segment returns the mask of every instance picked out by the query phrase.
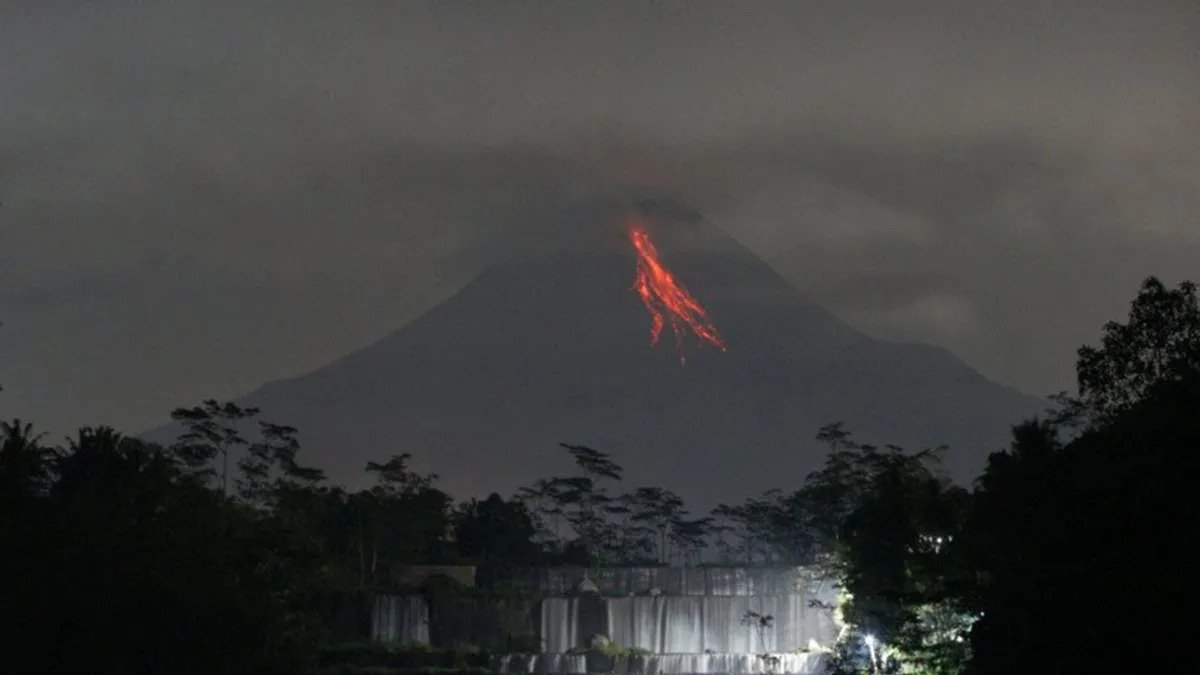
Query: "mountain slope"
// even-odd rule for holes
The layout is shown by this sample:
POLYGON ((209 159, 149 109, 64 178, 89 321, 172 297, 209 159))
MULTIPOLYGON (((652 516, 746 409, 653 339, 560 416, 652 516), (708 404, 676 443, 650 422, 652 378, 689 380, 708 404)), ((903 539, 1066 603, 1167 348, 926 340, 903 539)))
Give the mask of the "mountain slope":
POLYGON ((713 226, 675 223, 652 229, 666 263, 706 307, 728 345, 727 353, 686 344, 687 364, 682 367, 668 331, 655 349, 648 344, 650 319, 630 288, 635 262, 619 228, 606 225, 556 251, 485 271, 451 298, 379 342, 306 375, 265 385, 242 400, 262 407, 266 418, 299 426, 308 461, 327 469, 336 480, 361 485, 364 462, 399 452, 413 452, 418 467, 439 473, 449 491, 461 495, 511 490, 536 478, 569 470, 557 442, 584 443, 611 452, 634 484, 659 483, 706 504, 743 497, 770 487, 795 487, 821 462, 825 450, 812 439, 821 424, 842 420, 861 440, 913 447, 948 444, 947 470, 960 481, 969 480, 981 467, 986 454, 1005 444, 1009 426, 1042 407, 1039 401, 986 379, 941 348, 876 340, 861 334, 805 298, 760 260, 713 226))

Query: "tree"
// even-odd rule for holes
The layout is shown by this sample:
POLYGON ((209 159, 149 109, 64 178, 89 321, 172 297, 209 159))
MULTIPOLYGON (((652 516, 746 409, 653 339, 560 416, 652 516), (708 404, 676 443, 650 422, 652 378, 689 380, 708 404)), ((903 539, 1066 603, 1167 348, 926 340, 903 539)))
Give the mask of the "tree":
POLYGON ((616 481, 621 481, 623 468, 613 462, 608 454, 585 446, 560 443, 559 445, 570 453, 579 467, 585 474, 595 479, 606 478, 616 481))
POLYGON ((740 558, 751 565, 758 561, 766 564, 809 564, 819 560, 827 560, 837 549, 842 538, 846 520, 867 489, 878 460, 878 451, 875 447, 856 443, 841 422, 824 425, 816 438, 829 444, 830 450, 822 467, 808 475, 800 489, 789 494, 772 489, 737 506, 720 505, 713 511, 710 526, 729 559, 740 558), (725 538, 732 533, 741 543, 736 552, 725 538))
POLYGON ((451 528, 451 497, 432 486, 437 475, 416 473, 407 468, 412 455, 403 453, 393 456, 384 463, 368 462, 365 469, 376 476, 377 485, 372 489, 350 495, 347 502, 353 524, 355 553, 358 561, 360 588, 385 584, 384 571, 393 563, 426 564, 445 561, 450 548, 447 536, 451 528))
POLYGON ((228 494, 227 485, 229 452, 246 445, 246 441, 240 434, 239 426, 242 420, 252 418, 260 412, 257 407, 241 407, 231 402, 220 403, 214 399, 208 399, 191 408, 176 408, 171 415, 172 419, 183 423, 186 429, 178 438, 176 452, 183 462, 202 480, 206 480, 212 476, 213 471, 208 465, 218 454, 222 461, 220 477, 221 495, 228 494))
POLYGON ((709 533, 713 544, 723 564, 732 564, 739 560, 739 554, 749 548, 749 543, 745 538, 744 530, 740 528, 737 516, 738 507, 724 504, 720 504, 711 510, 709 516, 710 520, 709 533))
POLYGON ((751 630, 752 634, 757 635, 757 640, 765 654, 767 650, 766 637, 766 632, 774 623, 774 615, 765 614, 752 610, 746 610, 740 620, 742 625, 746 626, 751 630))
POLYGON ((566 502, 564 498, 561 479, 539 479, 530 486, 524 487, 518 491, 517 498, 524 503, 528 511, 533 516, 542 541, 561 547, 561 525, 565 514, 566 502))
POLYGON ((623 470, 606 453, 585 446, 560 443, 560 447, 568 451, 583 474, 556 480, 559 487, 557 494, 566 507, 567 517, 582 546, 590 556, 598 557, 604 555, 603 544, 607 537, 607 527, 604 508, 612 501, 602 480, 621 481, 623 470))
POLYGON ((1187 281, 1171 292, 1151 277, 1142 286, 1132 304, 1128 323, 1106 323, 1101 348, 1082 347, 1076 373, 1083 401, 1098 413, 1095 422, 1067 439, 1056 420, 1030 421, 1015 427, 1010 449, 993 454, 977 486, 969 519, 956 545, 974 573, 974 583, 964 585, 961 597, 980 618, 971 630, 971 673, 982 675, 1017 672, 1099 672, 1111 668, 1112 645, 1137 645, 1143 671, 1177 671, 1179 645, 1190 644, 1190 625, 1157 619, 1176 612, 1179 598, 1194 596, 1194 571, 1200 563, 1200 510, 1193 495, 1195 475, 1200 475, 1200 373, 1195 286, 1187 281))
POLYGON ((540 550, 535 541, 536 531, 532 518, 522 503, 516 500, 506 501, 494 492, 485 500, 471 500, 461 505, 454 519, 455 545, 459 555, 477 563, 491 565, 526 566, 535 564, 539 557, 540 550))
POLYGON ((980 583, 967 595, 980 619, 971 632, 972 673, 1009 673, 1020 662, 1023 672, 1087 672, 1105 669, 1105 652, 1114 644, 1137 644, 1147 670, 1167 668, 1177 647, 1191 638, 1184 626, 1153 618, 1171 615, 1179 597, 1191 597, 1200 541, 1200 518, 1194 498, 1194 478, 1200 471, 1200 427, 1195 412, 1200 406, 1200 375, 1160 384, 1137 404, 1062 446, 1053 429, 1041 422, 1018 426, 1011 450, 991 456, 978 490, 965 541, 980 583))
POLYGON ((711 533, 713 519, 708 516, 696 518, 686 518, 681 515, 672 520, 669 535, 670 541, 681 564, 699 564, 701 554, 711 533))
POLYGON ((893 658, 915 673, 959 673, 969 654, 963 642, 973 617, 961 609, 955 595, 960 569, 951 547, 961 531, 970 498, 963 489, 949 486, 937 476, 941 448, 911 453, 890 445, 883 451, 866 453, 862 459, 867 479, 860 497, 845 520, 838 549, 842 581, 849 599, 842 608, 845 619, 874 642, 868 646, 876 667, 893 658))
MULTIPOLYGON (((186 477, 172 454, 102 426, 84 428, 53 453, 38 452, 40 488, 23 505, 19 520, 0 519, 0 589, 5 615, 21 618, 4 626, 13 664, 36 664, 37 672, 295 673, 310 668, 316 639, 313 585, 320 577, 314 550, 271 518, 245 508, 186 477), (86 598, 86 611, 80 611, 80 598, 86 598)), ((0 454, 31 450, 29 425, 5 425, 6 443, 0 454)))
POLYGON ((830 451, 822 468, 807 477, 797 499, 803 503, 802 509, 808 516, 808 527, 817 540, 816 545, 826 550, 834 550, 840 543, 845 522, 869 485, 872 470, 876 469, 876 447, 856 443, 841 421, 821 427, 816 439, 829 443, 830 451))
POLYGON ((775 548, 776 534, 773 529, 778 520, 779 511, 777 505, 783 495, 779 490, 768 490, 760 498, 749 498, 741 505, 720 504, 710 512, 710 530, 718 536, 729 561, 750 565, 759 564, 769 564, 778 558, 775 548), (723 539, 728 534, 733 534, 738 544, 734 544, 723 539))
POLYGON ((413 455, 409 453, 402 453, 394 456, 382 464, 370 461, 366 464, 366 471, 375 475, 379 490, 385 493, 397 495, 414 495, 425 489, 429 489, 438 478, 437 474, 421 474, 411 471, 408 467, 413 455))
POLYGON ((24 501, 41 494, 47 489, 50 478, 51 468, 48 460, 53 456, 52 451, 42 447, 40 442, 44 434, 34 432, 32 424, 15 419, 10 422, 0 422, 0 494, 12 507, 17 500, 24 501))
POLYGON ((638 534, 643 531, 653 533, 656 540, 656 558, 659 563, 668 564, 672 556, 672 545, 676 554, 685 557, 695 552, 703 546, 712 518, 708 517, 689 519, 682 499, 672 491, 659 487, 640 487, 629 495, 625 501, 629 504, 630 523, 639 528, 634 532, 638 534))
POLYGON ((302 466, 295 460, 301 446, 296 437, 297 429, 290 426, 258 421, 262 439, 249 445, 245 456, 238 461, 241 477, 237 482, 238 495, 248 503, 262 507, 268 506, 271 499, 277 499, 285 493, 311 488, 325 479, 324 472, 319 469, 302 466))
POLYGON ((1156 277, 1149 277, 1143 283, 1132 303, 1126 324, 1113 321, 1105 324, 1100 347, 1083 346, 1079 349, 1077 367, 1078 385, 1081 397, 1102 415, 1110 417, 1128 409, 1147 396, 1154 387, 1163 382, 1178 381, 1188 373, 1200 369, 1200 304, 1197 299, 1195 283, 1183 281, 1176 290, 1167 289, 1156 277))
POLYGON ((1059 584, 1060 565, 1071 557, 1061 548, 1065 534, 1061 517, 1071 497, 1066 493, 1059 456, 1062 450, 1055 427, 1044 421, 1032 420, 1014 427, 1010 449, 992 454, 975 494, 972 512, 959 543, 983 582, 967 588, 967 603, 986 616, 972 631, 972 641, 976 651, 974 670, 992 671, 1021 658, 1050 652, 1063 637, 1058 630, 1046 630, 1044 614, 1049 610, 1065 620, 1062 614, 1076 612, 1075 606, 1047 606, 1033 595, 1044 595, 1052 584, 1059 584), (988 645, 1001 634, 1015 656, 994 655, 988 645))
POLYGON ((633 493, 624 493, 612 499, 603 506, 605 517, 609 524, 603 546, 612 556, 615 561, 627 564, 639 564, 653 559, 653 532, 642 523, 635 521, 636 498, 633 493))

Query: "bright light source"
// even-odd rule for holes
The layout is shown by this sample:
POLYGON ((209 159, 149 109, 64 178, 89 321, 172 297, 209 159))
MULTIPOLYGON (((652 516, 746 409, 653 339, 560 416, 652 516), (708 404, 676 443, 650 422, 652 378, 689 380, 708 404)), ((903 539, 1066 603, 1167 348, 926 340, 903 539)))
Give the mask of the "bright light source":
POLYGON ((878 642, 877 638, 872 634, 868 634, 864 636, 864 641, 868 649, 871 665, 871 673, 879 673, 879 661, 876 649, 878 642))

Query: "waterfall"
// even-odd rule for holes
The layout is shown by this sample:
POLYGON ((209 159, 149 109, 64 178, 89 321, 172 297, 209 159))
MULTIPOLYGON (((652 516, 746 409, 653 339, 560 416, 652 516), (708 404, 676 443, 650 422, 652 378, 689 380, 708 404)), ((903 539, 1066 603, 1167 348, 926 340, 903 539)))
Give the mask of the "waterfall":
MULTIPOLYGON (((612 660, 611 668, 603 671, 612 675, 823 675, 828 670, 828 659, 824 653, 784 653, 780 654, 664 654, 624 657, 618 657, 612 660)), ((588 657, 581 655, 553 654, 533 655, 506 655, 499 658, 497 671, 505 675, 583 675, 589 672, 588 657)))
POLYGON ((584 646, 584 641, 588 636, 581 635, 580 626, 579 598, 547 597, 542 600, 541 609, 541 635, 544 653, 553 654, 563 654, 577 647, 584 646))
POLYGON ((604 600, 607 611, 608 635, 614 643, 623 647, 636 647, 655 653, 700 653, 704 651, 704 598, 700 596, 659 596, 647 597, 609 598, 604 600))
POLYGON ((734 568, 613 568, 589 570, 586 576, 600 593, 571 594, 585 577, 583 568, 560 568, 528 572, 524 578, 535 578, 542 594, 540 617, 542 652, 535 655, 511 655, 498 660, 499 671, 508 675, 814 675, 826 673, 830 662, 825 653, 807 650, 814 643, 832 646, 838 633, 829 607, 836 597, 834 586, 816 573, 799 568, 738 569, 734 568), (616 647, 643 649, 644 655, 614 656, 598 649, 582 653, 596 634, 606 635, 616 647), (757 618, 770 616, 761 624, 757 618))
POLYGON ((835 629, 827 612, 808 606, 808 597, 803 595, 775 595, 771 596, 673 596, 606 598, 608 635, 617 645, 644 649, 657 654, 698 654, 708 651, 727 653, 787 652, 807 647, 810 639, 828 645, 836 637, 835 629), (747 612, 773 617, 768 625, 762 627, 746 624, 747 612))
POLYGON ((821 675, 828 670, 828 659, 823 653, 740 654, 663 654, 618 658, 614 664, 613 675, 750 675, 754 674, 787 675, 821 675))
POLYGON ((407 645, 426 644, 430 643, 429 626, 429 613, 427 601, 421 596, 376 595, 374 601, 371 620, 371 634, 374 641, 407 645))
POLYGON ((522 675, 526 674, 543 675, 581 675, 587 672, 587 661, 585 655, 555 654, 539 654, 535 655, 511 654, 500 657, 497 670, 504 675, 522 675))

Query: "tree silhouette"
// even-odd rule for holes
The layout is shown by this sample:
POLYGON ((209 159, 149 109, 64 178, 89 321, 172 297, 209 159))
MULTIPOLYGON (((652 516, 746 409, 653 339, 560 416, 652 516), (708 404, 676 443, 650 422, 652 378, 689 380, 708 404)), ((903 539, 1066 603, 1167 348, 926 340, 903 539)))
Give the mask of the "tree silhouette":
POLYGON ((760 646, 764 653, 767 651, 766 640, 766 630, 770 628, 774 623, 774 616, 769 614, 765 614, 752 610, 746 610, 740 620, 741 624, 748 627, 753 634, 757 635, 760 646))
POLYGON ((517 496, 525 505, 534 518, 541 536, 561 548, 561 524, 565 515, 567 502, 564 498, 564 487, 560 479, 539 479, 531 485, 520 489, 517 496))
POLYGON ((260 412, 257 407, 241 407, 231 402, 220 403, 214 399, 208 399, 191 408, 176 408, 171 414, 172 419, 183 423, 186 430, 177 438, 176 451, 181 460, 202 480, 211 478, 213 471, 207 465, 219 454, 222 462, 220 477, 221 494, 228 495, 228 464, 230 452, 247 444, 246 440, 240 435, 239 425, 243 420, 252 418, 260 412))
POLYGON ((438 477, 433 474, 420 474, 409 469, 410 453, 394 455, 384 463, 368 462, 365 469, 376 477, 377 485, 369 490, 349 495, 346 505, 350 513, 360 589, 386 583, 385 573, 390 565, 441 562, 447 558, 449 546, 446 536, 451 528, 451 497, 432 486, 438 477))
POLYGON ((1123 323, 1113 321, 1105 324, 1100 347, 1084 346, 1078 350, 1077 377, 1081 397, 1102 415, 1111 416, 1128 409, 1146 396, 1158 383, 1181 380, 1187 373, 1200 369, 1200 304, 1197 299, 1195 283, 1183 281, 1176 290, 1167 289, 1156 277, 1149 277, 1143 283, 1132 303, 1127 321, 1123 323))
POLYGON ((52 451, 41 446, 40 442, 45 434, 35 432, 32 424, 15 418, 10 422, 0 422, 0 493, 10 500, 25 499, 41 494, 47 489, 51 471, 48 461, 53 455, 52 451))
POLYGON ((259 421, 261 439, 249 445, 245 455, 237 462, 241 475, 237 482, 238 495, 246 502, 260 507, 267 506, 272 498, 281 496, 284 492, 310 488, 324 480, 324 472, 319 469, 302 466, 296 460, 300 445, 296 437, 298 430, 293 427, 259 421))
POLYGON ((125 437, 108 426, 84 427, 53 453, 42 449, 29 425, 16 422, 0 426, 0 492, 3 503, 0 519, 0 592, 5 617, 21 617, 4 625, 11 663, 18 671, 34 663, 38 672, 296 673, 310 669, 314 655, 316 603, 310 593, 320 577, 314 548, 279 521, 246 509, 184 475, 174 456, 161 448, 125 437), (21 491, 21 500, 10 499, 14 487, 21 491))
POLYGON ((585 551, 591 556, 604 556, 604 551, 601 544, 608 538, 606 534, 607 526, 604 509, 612 500, 602 480, 620 481, 624 470, 613 461, 607 453, 584 446, 560 443, 560 447, 568 451, 583 474, 558 480, 559 490, 557 494, 568 508, 567 517, 585 551))
POLYGON ((536 532, 533 520, 521 502, 516 500, 506 501, 494 492, 485 500, 471 500, 461 505, 454 519, 455 544, 459 555, 478 564, 520 566, 525 565, 539 557, 539 550, 534 541, 536 532))
POLYGON ((1137 644, 1147 670, 1174 671, 1172 654, 1192 639, 1188 628, 1178 622, 1154 620, 1171 614, 1180 597, 1190 597, 1200 546, 1200 516, 1193 496, 1195 475, 1200 474, 1200 363, 1197 359, 1197 314, 1194 285, 1187 281, 1171 292, 1152 277, 1143 284, 1132 304, 1128 323, 1106 323, 1101 348, 1081 348, 1077 374, 1084 401, 1098 411, 1096 422, 1068 440, 1054 420, 1033 420, 1015 427, 1010 449, 992 455, 976 489, 972 510, 959 547, 972 580, 961 595, 980 617, 971 632, 971 673, 1050 672, 1100 672, 1112 666, 1106 654, 1114 644, 1137 644))

